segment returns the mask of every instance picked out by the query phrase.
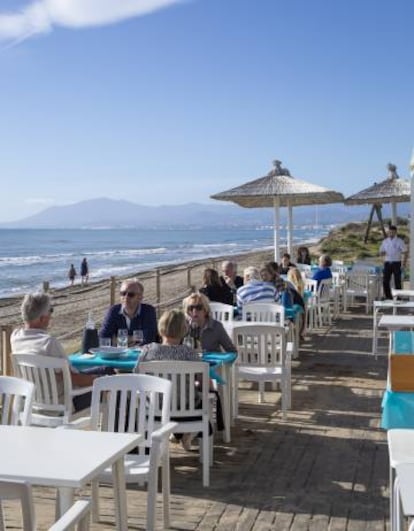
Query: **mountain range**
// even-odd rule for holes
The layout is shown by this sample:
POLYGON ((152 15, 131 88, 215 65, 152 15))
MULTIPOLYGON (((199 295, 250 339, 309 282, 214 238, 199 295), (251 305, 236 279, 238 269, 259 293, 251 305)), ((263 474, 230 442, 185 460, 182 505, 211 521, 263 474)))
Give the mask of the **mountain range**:
MULTIPOLYGON (((212 203, 208 204, 194 203, 179 205, 143 206, 129 201, 104 198, 98 198, 67 205, 49 207, 38 213, 14 222, 0 224, 0 228, 131 228, 140 227, 151 228, 217 226, 254 226, 273 225, 273 212, 271 208, 243 208, 231 203, 212 203)), ((342 204, 297 207, 293 209, 293 225, 334 225, 367 219, 370 211, 370 206, 346 206, 342 204)), ((398 216, 407 217, 410 207, 409 203, 399 203, 398 208, 398 216)), ((286 224, 287 208, 281 208, 281 223, 286 224)), ((386 204, 383 209, 383 217, 390 217, 390 207, 386 204)))

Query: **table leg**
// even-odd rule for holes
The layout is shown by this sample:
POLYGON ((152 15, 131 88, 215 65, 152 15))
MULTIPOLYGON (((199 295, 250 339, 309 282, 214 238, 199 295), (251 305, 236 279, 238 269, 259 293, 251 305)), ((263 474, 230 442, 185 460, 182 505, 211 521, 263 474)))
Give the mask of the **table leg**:
POLYGON ((221 364, 220 371, 224 380, 226 383, 224 385, 220 385, 219 389, 222 406, 224 425, 223 440, 226 444, 231 442, 231 416, 230 387, 231 383, 230 372, 230 367, 226 364, 221 364))
POLYGON ((126 496, 124 465, 124 458, 122 455, 122 458, 118 459, 112 466, 115 508, 116 528, 120 531, 127 531, 128 529, 127 503, 126 496))
POLYGON ((60 487, 58 490, 58 498, 57 502, 58 508, 58 516, 60 517, 73 505, 74 501, 74 488, 60 487))

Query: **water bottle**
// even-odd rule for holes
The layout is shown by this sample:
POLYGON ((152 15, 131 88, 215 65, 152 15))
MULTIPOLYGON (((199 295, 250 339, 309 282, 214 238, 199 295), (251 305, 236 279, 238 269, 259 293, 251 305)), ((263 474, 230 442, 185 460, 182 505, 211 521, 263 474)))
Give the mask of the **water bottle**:
POLYGON ((93 317, 92 312, 89 310, 88 317, 83 335, 82 346, 82 353, 87 353, 91 348, 95 348, 99 346, 99 341, 98 334, 93 317))

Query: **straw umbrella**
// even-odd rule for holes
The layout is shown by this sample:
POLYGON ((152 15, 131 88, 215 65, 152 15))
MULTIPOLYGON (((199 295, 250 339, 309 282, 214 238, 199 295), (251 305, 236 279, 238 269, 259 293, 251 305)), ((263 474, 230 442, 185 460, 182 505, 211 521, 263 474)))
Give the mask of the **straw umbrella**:
POLYGON ((274 252, 275 260, 279 262, 279 241, 280 207, 288 206, 288 251, 292 254, 292 206, 325 204, 343 202, 343 194, 294 178, 287 169, 281 166, 281 161, 275 159, 273 163, 274 168, 265 176, 229 190, 212 195, 211 198, 218 200, 231 201, 243 207, 251 208, 262 207, 274 207, 274 252))
POLYGON ((414 148, 412 154, 410 165, 411 189, 411 199, 410 222, 410 235, 409 246, 410 268, 410 289, 414 289, 414 148))
POLYGON ((379 183, 375 183, 371 186, 345 199, 345 204, 351 205, 372 204, 372 207, 365 236, 365 242, 367 241, 371 225, 374 212, 376 212, 381 225, 385 237, 385 231, 382 219, 381 208, 383 203, 391 203, 392 211, 392 222, 395 226, 397 222, 397 202, 409 202, 411 197, 410 184, 409 180, 400 179, 397 173, 397 167, 393 164, 389 163, 387 167, 389 174, 387 178, 379 183))

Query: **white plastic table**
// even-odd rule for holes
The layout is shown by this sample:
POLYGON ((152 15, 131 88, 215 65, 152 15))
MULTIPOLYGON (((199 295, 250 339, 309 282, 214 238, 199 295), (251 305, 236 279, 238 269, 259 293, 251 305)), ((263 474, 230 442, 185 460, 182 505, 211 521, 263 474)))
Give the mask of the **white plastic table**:
POLYGON ((414 298, 414 290, 412 289, 398 289, 392 288, 391 291, 393 298, 400 297, 414 298))
MULTIPOLYGON (((395 527, 391 531, 402 531, 405 529, 403 516, 410 517, 414 517, 414 463, 401 463, 396 466, 396 474, 394 498, 395 527)), ((409 531, 414 531, 414 522, 410 522, 409 531)))
POLYGON ((376 300, 373 303, 373 332, 372 353, 376 358, 378 353, 378 349, 379 329, 378 331, 379 322, 382 316, 384 311, 388 310, 392 310, 393 315, 398 314, 399 310, 404 309, 414 309, 414 300, 399 301, 397 300, 386 300, 382 301, 376 300))
POLYGON ((12 481, 26 481, 31 484, 59 488, 59 511, 62 515, 73 503, 74 489, 83 487, 98 475, 107 467, 112 465, 116 522, 118 530, 127 531, 127 508, 123 456, 142 440, 142 435, 131 434, 35 427, 9 426, 0 425, 0 478, 12 481))

